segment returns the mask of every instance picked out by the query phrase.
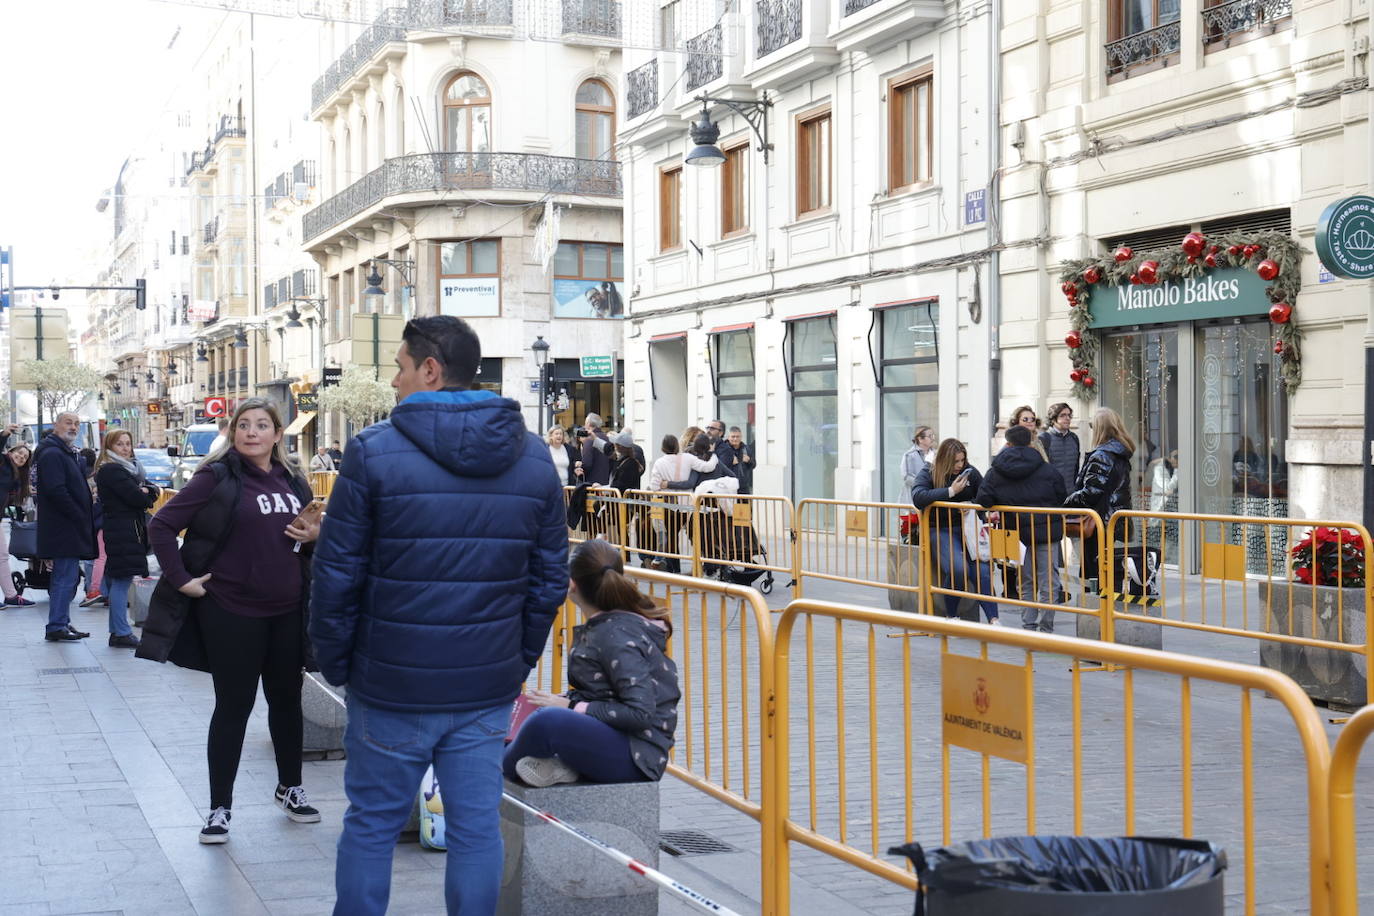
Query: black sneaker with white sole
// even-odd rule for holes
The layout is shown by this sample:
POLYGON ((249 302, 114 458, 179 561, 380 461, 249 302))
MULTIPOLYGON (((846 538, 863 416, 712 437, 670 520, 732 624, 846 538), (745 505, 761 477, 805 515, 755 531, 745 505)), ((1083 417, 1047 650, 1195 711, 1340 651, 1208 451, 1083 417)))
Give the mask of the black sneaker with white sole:
POLYGON ((222 844, 228 841, 229 824, 231 814, 230 810, 223 807, 217 807, 208 815, 206 824, 199 833, 199 842, 203 844, 222 844))
POLYGON ((321 819, 319 811, 308 804, 306 794, 302 786, 286 787, 278 784, 275 794, 275 800, 283 809, 291 820, 298 823, 318 823, 321 819))

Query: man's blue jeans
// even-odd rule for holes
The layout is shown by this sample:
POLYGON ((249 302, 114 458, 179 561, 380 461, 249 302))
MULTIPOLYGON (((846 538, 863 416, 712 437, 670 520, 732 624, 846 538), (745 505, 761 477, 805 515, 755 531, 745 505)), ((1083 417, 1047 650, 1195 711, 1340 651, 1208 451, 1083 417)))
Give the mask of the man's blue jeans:
POLYGON ((76 594, 79 574, 79 558, 53 558, 48 594, 49 600, 49 618, 46 630, 50 632, 65 630, 70 624, 70 606, 76 594))
POLYGON ((426 768, 432 764, 443 794, 447 854, 445 892, 449 916, 491 916, 496 910, 503 862, 499 807, 503 790, 501 762, 510 715, 510 704, 472 711, 449 713, 396 712, 368 706, 350 695, 347 706, 345 789, 350 802, 338 844, 335 916, 385 914, 389 898, 394 847, 412 809, 426 768))

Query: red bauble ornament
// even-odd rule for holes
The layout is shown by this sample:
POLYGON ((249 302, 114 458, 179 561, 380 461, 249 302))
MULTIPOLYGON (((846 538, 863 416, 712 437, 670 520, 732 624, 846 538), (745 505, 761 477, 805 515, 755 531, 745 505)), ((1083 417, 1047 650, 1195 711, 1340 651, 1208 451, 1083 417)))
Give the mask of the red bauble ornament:
POLYGON ((1213 255, 1217 254, 1221 250, 1219 245, 1211 245, 1208 250, 1208 253, 1213 255))
POLYGON ((1266 259, 1259 262, 1256 269, 1260 278, 1266 281, 1270 281, 1279 275, 1279 266, 1272 260, 1266 259))
POLYGON ((1082 344, 1082 338, 1080 332, 1076 330, 1072 330, 1066 335, 1065 340, 1066 345, 1072 349, 1078 349, 1082 344))
POLYGON ((1158 278, 1158 270, 1159 266, 1158 262, 1151 260, 1142 262, 1137 272, 1142 282, 1146 284, 1153 284, 1157 282, 1158 278))
POLYGON ((1187 263, 1191 265, 1197 263, 1198 256, 1194 255, 1187 256, 1187 263))
POLYGON ((1279 355, 1283 355, 1286 349, 1285 345, 1283 341, 1277 341, 1274 346, 1274 353, 1279 355))
POLYGON ((1130 283, 1133 285, 1138 285, 1142 283, 1141 277, 1137 274, 1133 274, 1130 278, 1130 283))
POLYGON ((1191 232, 1184 237, 1180 246, 1186 255, 1193 256, 1197 256, 1203 253, 1206 244, 1205 239, 1201 233, 1195 232, 1191 232))
POLYGON ((1244 250, 1241 245, 1232 245, 1227 247, 1227 253, 1233 257, 1241 255, 1244 250))
POLYGON ((1089 284, 1094 284, 1100 281, 1101 277, 1100 271, 1095 267, 1089 267, 1083 274, 1084 281, 1089 284))
POLYGON ((1127 246, 1120 246, 1114 253, 1114 259, 1119 263, 1130 260, 1133 255, 1133 252, 1131 248, 1127 246))
POLYGON ((1271 321, 1276 324, 1285 324, 1290 320, 1292 309, 1291 305, 1285 302, 1279 302, 1272 306, 1268 313, 1271 321))
POLYGON ((1243 246, 1242 253, 1246 259, 1252 258, 1258 251, 1258 246, 1250 245, 1243 246))
POLYGON ((1213 268, 1217 266, 1217 262, 1215 253, 1209 253, 1204 258, 1204 263, 1206 267, 1213 268))
POLYGON ((1070 281, 1066 281, 1061 286, 1061 291, 1067 296, 1072 296, 1076 293, 1077 289, 1076 285, 1070 281))
POLYGON ((1081 382, 1083 380, 1084 376, 1083 372, 1078 369, 1073 369, 1069 375, 1070 379, 1075 383, 1081 382))
POLYGON ((1082 384, 1087 387, 1093 387, 1095 383, 1095 379, 1090 375, 1084 375, 1082 379, 1082 384))

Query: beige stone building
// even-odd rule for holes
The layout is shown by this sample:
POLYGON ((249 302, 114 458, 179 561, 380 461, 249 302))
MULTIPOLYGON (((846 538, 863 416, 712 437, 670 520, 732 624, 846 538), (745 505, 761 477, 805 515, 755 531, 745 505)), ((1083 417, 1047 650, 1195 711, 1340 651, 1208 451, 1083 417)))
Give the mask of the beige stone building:
POLYGON ((1096 384, 1089 402, 1073 398, 1066 343, 1070 315, 1058 278, 1063 261, 1104 254, 1123 244, 1139 251, 1178 244, 1192 230, 1213 238, 1278 230, 1312 251, 1314 226, 1327 203, 1364 190, 1370 181, 1367 5, 1315 0, 1111 0, 1101 3, 1037 1, 1001 5, 1002 233, 1008 241, 1049 234, 1050 244, 1009 250, 1002 255, 1002 417, 1015 405, 1069 401, 1077 410, 1077 431, 1087 445, 1089 410, 1100 403, 1121 410, 1137 437, 1137 506, 1208 512, 1358 518, 1365 392, 1362 378, 1370 301, 1368 283, 1332 277, 1311 253, 1300 259, 1301 287, 1291 318, 1302 335, 1301 384, 1291 396, 1285 390, 1268 300, 1262 290, 1241 295, 1217 317, 1187 305, 1100 329, 1096 384), (1175 475, 1174 490, 1159 487, 1175 475))

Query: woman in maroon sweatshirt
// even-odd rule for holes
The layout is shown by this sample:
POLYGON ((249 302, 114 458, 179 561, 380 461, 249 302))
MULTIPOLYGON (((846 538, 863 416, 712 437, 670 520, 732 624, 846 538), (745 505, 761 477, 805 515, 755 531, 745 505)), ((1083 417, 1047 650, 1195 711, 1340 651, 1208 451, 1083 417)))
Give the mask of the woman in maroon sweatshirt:
POLYGON ((308 804, 301 782, 303 632, 310 546, 318 535, 319 523, 293 523, 312 496, 303 471, 283 446, 283 424, 274 402, 254 397, 237 407, 228 431, 230 439, 210 453, 185 487, 154 516, 148 530, 166 585, 190 599, 188 609, 177 614, 177 601, 152 603, 144 637, 155 634, 144 657, 181 662, 182 643, 196 638, 195 666, 211 671, 216 696, 207 742, 211 812, 199 836, 202 843, 227 842, 233 790, 247 725, 261 680, 269 709, 268 720, 278 771, 277 801, 293 822, 319 822, 319 812, 308 804), (202 574, 194 575, 185 562, 192 557, 209 557, 203 562, 193 561, 202 574), (187 530, 186 545, 179 550, 177 536, 187 530))

